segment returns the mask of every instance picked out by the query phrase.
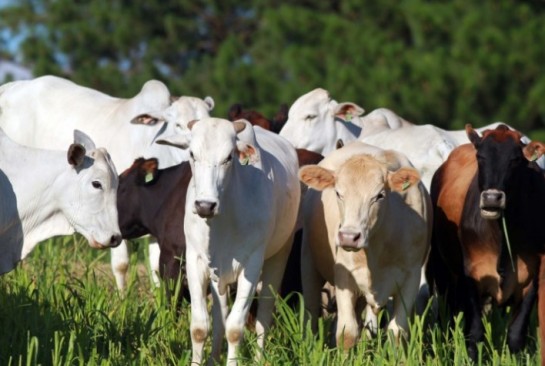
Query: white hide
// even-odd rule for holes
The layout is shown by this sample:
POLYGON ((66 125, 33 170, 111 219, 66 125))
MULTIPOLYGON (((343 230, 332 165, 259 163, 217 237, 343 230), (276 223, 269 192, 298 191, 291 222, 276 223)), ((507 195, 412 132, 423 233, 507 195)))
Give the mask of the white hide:
MULTIPOLYGON (((407 156, 416 169, 420 172, 422 181, 429 191, 433 175, 439 167, 448 157, 453 149, 462 144, 469 143, 465 130, 445 130, 432 125, 413 125, 398 129, 386 129, 380 132, 369 135, 361 134, 359 140, 372 145, 385 149, 392 149, 401 152, 407 156)), ((479 133, 488 129, 495 129, 499 123, 494 123, 477 129, 479 133)), ((529 138, 525 137, 526 141, 529 142, 529 138)))
POLYGON ((28 255, 38 242, 57 235, 69 235, 76 231, 82 234, 93 248, 103 248, 118 244, 121 238, 117 216, 116 200, 118 181, 117 173, 106 150, 102 148, 95 149, 89 139, 76 140, 75 143, 86 145, 86 155, 78 166, 70 165, 67 159, 67 151, 70 144, 65 145, 65 151, 55 151, 32 148, 15 143, 0 129, 0 186, 2 197, 0 209, 0 273, 5 273, 14 269, 17 263, 28 255))
POLYGON ((278 289, 291 246, 300 198, 300 187, 297 175, 297 156, 293 147, 283 138, 259 127, 253 127, 246 121, 230 122, 226 120, 210 118, 194 123, 189 149, 193 157, 191 161, 193 176, 188 189, 184 227, 187 241, 186 257, 188 282, 191 295, 192 320, 191 329, 193 350, 192 363, 201 364, 203 345, 210 328, 206 300, 206 287, 210 280, 214 299, 213 308, 213 331, 212 359, 218 359, 224 333, 228 342, 227 364, 236 364, 237 349, 242 337, 247 314, 258 283, 261 279, 262 283, 256 327, 259 346, 263 346, 264 333, 271 320, 274 303, 270 288, 278 289), (237 295, 229 313, 225 300, 226 286, 237 283, 237 295), (213 217, 199 217, 197 206, 203 202, 214 202, 213 217), (238 151, 253 154, 241 160, 238 151), (235 130, 235 125, 239 128, 239 136, 235 130))
POLYGON ((297 148, 305 149, 325 155, 336 149, 336 144, 339 139, 346 144, 357 139, 360 134, 369 135, 387 129, 394 129, 412 125, 411 123, 405 120, 387 108, 379 108, 364 116, 364 109, 355 104, 350 102, 336 103, 325 89, 318 88, 301 96, 294 102, 289 111, 288 119, 279 134, 284 137, 297 148))
POLYGON ((445 161, 452 150, 458 146, 458 142, 447 133, 446 131, 431 125, 416 125, 399 129, 386 130, 372 135, 361 137, 360 141, 385 149, 392 149, 401 152, 406 155, 413 165, 420 173, 422 182, 429 191, 432 177, 439 166, 445 161))
MULTIPOLYGON (((358 136, 361 131, 361 127, 351 121, 347 121, 336 117, 336 113, 339 103, 331 99, 328 92, 322 88, 318 88, 306 94, 297 99, 290 108, 287 121, 280 131, 280 136, 284 137, 295 147, 310 150, 325 155, 329 152, 334 150, 338 139, 342 139, 345 143, 353 140, 358 136)), ((363 113, 363 108, 353 105, 358 109, 363 113)), ((360 115, 351 115, 351 120, 360 115)))
MULTIPOLYGON (((119 173, 130 167, 137 157, 157 157, 161 169, 177 164, 188 159, 187 152, 155 144, 154 140, 160 135, 187 133, 187 123, 192 120, 208 117, 214 105, 212 98, 208 97, 204 100, 192 97, 180 97, 172 103, 168 89, 162 82, 155 80, 147 81, 136 96, 127 99, 112 97, 96 90, 78 85, 68 80, 53 76, 44 76, 31 80, 11 82, 0 86, 0 126, 12 139, 21 144, 38 148, 51 149, 65 149, 72 141, 72 130, 79 129, 89 135, 97 145, 107 149, 119 173), (140 120, 146 120, 147 127, 130 122, 140 120)), ((119 290, 125 288, 125 276, 129 260, 126 244, 124 241, 120 246, 112 250, 112 267, 119 290)), ((158 262, 150 263, 153 270, 158 270, 158 262)), ((156 262, 157 254, 149 257, 156 262)))

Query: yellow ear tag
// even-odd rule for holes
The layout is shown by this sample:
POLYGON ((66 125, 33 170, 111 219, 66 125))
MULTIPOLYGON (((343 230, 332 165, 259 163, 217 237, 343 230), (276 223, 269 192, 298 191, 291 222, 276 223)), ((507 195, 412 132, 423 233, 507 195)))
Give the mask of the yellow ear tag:
POLYGON ((148 183, 152 181, 153 179, 153 173, 149 172, 145 175, 145 183, 148 183))
POLYGON ((402 186, 402 190, 404 191, 409 188, 410 184, 411 183, 407 180, 403 182, 402 186))
POLYGON ((348 121, 351 121, 352 118, 352 114, 350 113, 346 113, 345 116, 347 118, 344 118, 348 121))
POLYGON ((536 151, 533 152, 535 153, 531 156, 530 161, 532 161, 532 162, 537 160, 538 158, 538 152, 536 151))
POLYGON ((240 159, 239 158, 239 162, 242 164, 240 165, 249 165, 250 161, 250 156, 248 155, 244 155, 244 157, 240 159))

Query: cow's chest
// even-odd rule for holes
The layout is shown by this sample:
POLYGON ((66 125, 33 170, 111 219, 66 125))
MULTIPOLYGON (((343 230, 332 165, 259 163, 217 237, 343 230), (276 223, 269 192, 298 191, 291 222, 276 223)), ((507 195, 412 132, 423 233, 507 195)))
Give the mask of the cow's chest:
POLYGON ((377 311, 386 304, 390 296, 395 295, 400 286, 406 279, 406 274, 399 267, 387 265, 377 266, 373 261, 368 262, 364 255, 360 255, 352 256, 351 261, 345 261, 345 266, 349 271, 355 282, 361 295, 366 299, 367 304, 377 311))

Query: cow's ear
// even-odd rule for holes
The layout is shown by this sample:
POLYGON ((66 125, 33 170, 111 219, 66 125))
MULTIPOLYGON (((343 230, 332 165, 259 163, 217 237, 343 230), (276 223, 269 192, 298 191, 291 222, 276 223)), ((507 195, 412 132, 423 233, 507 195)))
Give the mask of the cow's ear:
POLYGON ((67 157, 68 163, 74 167, 80 167, 83 162, 85 157, 86 151, 85 147, 82 145, 78 143, 74 143, 70 145, 67 153, 67 157))
POLYGON ((470 142, 476 147, 480 144, 481 140, 481 138, 477 132, 473 129, 471 124, 466 124, 465 127, 466 133, 470 142))
POLYGON ((299 169, 299 178, 301 182, 302 182, 311 188, 321 191, 327 188, 333 187, 335 183, 335 177, 333 172, 317 165, 307 165, 299 169))
POLYGON ((209 113, 211 111, 212 111, 215 106, 215 104, 214 99, 210 96, 206 96, 204 99, 205 104, 207 105, 209 113))
POLYGON ((535 161, 545 154, 545 144, 541 142, 537 141, 533 141, 526 145, 523 149, 523 153, 527 160, 531 161, 535 161))
POLYGON ((133 124, 141 124, 151 126, 155 125, 160 122, 164 122, 165 120, 164 116, 159 112, 151 112, 147 113, 141 114, 131 119, 130 123, 133 124))
POLYGON ((145 160, 140 166, 138 181, 141 184, 148 184, 152 182, 157 178, 158 160, 155 158, 151 158, 145 160))
POLYGON ((233 126, 235 130, 236 134, 238 134, 243 131, 246 127, 246 123, 247 121, 243 119, 240 119, 233 122, 233 126))
POLYGON ((354 103, 350 102, 344 102, 340 103, 336 106, 334 111, 335 117, 339 118, 345 121, 351 121, 353 117, 361 116, 364 112, 364 109, 354 103))
POLYGON ((240 141, 236 141, 236 153, 238 157, 239 161, 242 165, 249 165, 253 164, 258 161, 259 157, 258 153, 256 149, 253 145, 240 141))
POLYGON ((81 131, 75 128, 74 133, 74 143, 82 145, 87 151, 91 151, 96 149, 95 143, 93 141, 88 135, 81 131))
POLYGON ((419 172, 415 169, 410 167, 402 167, 396 171, 388 174, 388 182, 390 189, 397 192, 401 192, 405 191, 411 187, 416 185, 420 180, 420 176, 419 172))

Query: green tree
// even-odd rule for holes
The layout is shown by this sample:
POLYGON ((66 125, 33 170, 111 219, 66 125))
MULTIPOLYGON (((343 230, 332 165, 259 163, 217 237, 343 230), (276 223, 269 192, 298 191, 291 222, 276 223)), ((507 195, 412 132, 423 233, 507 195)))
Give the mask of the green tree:
POLYGON ((379 2, 355 0, 320 2, 305 0, 260 0, 256 2, 207 0, 190 1, 158 0, 110 1, 22 0, 0 10, 0 27, 27 36, 21 47, 23 61, 34 69, 35 75, 50 73, 68 77, 77 82, 119 96, 133 96, 147 79, 156 78, 166 82, 173 93, 200 96, 211 95, 216 101, 215 115, 224 117, 231 103, 238 102, 272 116, 282 102, 290 104, 298 97, 316 87, 324 87, 339 101, 354 101, 369 111, 378 107, 388 107, 415 123, 430 123, 449 128, 461 128, 467 122, 479 125, 498 120, 507 122, 526 132, 545 127, 545 106, 541 101, 545 92, 545 74, 541 71, 545 56, 545 3, 538 1, 493 1, 386 0, 379 2))

